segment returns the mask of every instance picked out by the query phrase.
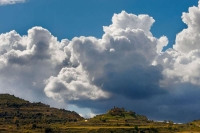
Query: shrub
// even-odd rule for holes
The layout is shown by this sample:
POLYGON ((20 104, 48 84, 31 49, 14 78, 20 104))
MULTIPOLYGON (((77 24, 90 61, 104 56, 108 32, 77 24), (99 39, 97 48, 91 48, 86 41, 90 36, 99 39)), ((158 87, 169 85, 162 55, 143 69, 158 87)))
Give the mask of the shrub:
POLYGON ((45 128, 45 133, 51 133, 52 131, 52 129, 50 128, 45 128))

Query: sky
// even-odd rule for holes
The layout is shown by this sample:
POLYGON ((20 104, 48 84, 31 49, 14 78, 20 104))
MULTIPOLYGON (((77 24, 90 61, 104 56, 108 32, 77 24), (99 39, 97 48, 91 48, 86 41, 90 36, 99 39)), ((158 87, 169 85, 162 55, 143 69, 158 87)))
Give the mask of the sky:
POLYGON ((63 108, 70 110, 74 110, 85 117, 91 117, 97 114, 103 113, 115 106, 122 107, 140 114, 146 115, 149 119, 158 120, 172 120, 175 122, 187 122, 200 118, 199 96, 200 92, 200 4, 199 0, 184 0, 180 1, 166 0, 84 0, 58 0, 0 0, 0 93, 9 93, 33 102, 43 102, 49 104, 54 107, 63 108))

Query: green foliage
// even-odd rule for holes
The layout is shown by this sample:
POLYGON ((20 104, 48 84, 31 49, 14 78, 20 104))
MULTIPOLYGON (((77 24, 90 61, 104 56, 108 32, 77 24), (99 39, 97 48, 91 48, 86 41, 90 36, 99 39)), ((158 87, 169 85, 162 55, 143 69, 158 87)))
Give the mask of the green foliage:
POLYGON ((123 108, 114 107, 114 108, 108 111, 107 113, 95 116, 94 118, 89 119, 89 123, 90 122, 98 124, 105 123, 103 124, 109 123, 115 125, 119 125, 116 123, 121 123, 122 125, 122 122, 124 126, 129 126, 137 124, 145 124, 150 123, 153 121, 149 121, 146 117, 147 116, 143 116, 135 113, 136 112, 131 111, 127 111, 123 108))
POLYGON ((22 99, 18 98, 13 95, 5 94, 0 94, 0 123, 8 124, 15 124, 19 127, 20 125, 33 124, 47 123, 48 124, 60 122, 60 123, 69 122, 73 122, 85 119, 80 116, 80 115, 73 111, 69 111, 64 109, 60 109, 52 108, 48 105, 41 103, 42 102, 31 103, 22 99))
POLYGON ((37 125, 36 124, 32 124, 32 129, 38 128, 37 127, 37 125))
POLYGON ((137 125, 134 126, 134 127, 137 132, 139 129, 137 125))
POLYGON ((45 133, 52 133, 54 131, 52 129, 48 127, 49 128, 45 128, 45 133))

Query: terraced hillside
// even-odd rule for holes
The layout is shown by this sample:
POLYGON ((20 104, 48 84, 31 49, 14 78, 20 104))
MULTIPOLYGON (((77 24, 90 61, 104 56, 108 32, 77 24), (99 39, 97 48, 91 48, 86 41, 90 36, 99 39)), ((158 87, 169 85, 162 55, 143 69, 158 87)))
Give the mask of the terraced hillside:
POLYGON ((52 132, 59 133, 105 133, 140 133, 186 133, 200 133, 200 119, 189 123, 183 124, 176 124, 171 121, 157 122, 152 121, 154 120, 148 120, 146 116, 140 115, 132 111, 127 111, 123 108, 114 107, 114 108, 109 110, 107 113, 99 115, 89 119, 85 119, 75 112, 73 111, 68 111, 63 109, 59 109, 53 108, 48 105, 41 103, 42 102, 33 103, 8 94, 0 94, 0 132, 3 133, 48 133, 52 132))
POLYGON ((27 125, 31 127, 32 128, 37 128, 39 124, 42 129, 42 125, 47 124, 65 123, 70 122, 75 122, 81 120, 85 119, 84 118, 80 116, 80 115, 73 111, 69 111, 64 109, 61 109, 53 108, 48 105, 44 104, 40 102, 34 103, 24 100, 14 96, 15 95, 4 94, 0 94, 0 125, 9 125, 12 127, 19 127, 27 125))
POLYGON ((141 115, 134 113, 136 112, 131 111, 127 111, 123 108, 114 107, 114 108, 108 111, 107 113, 95 116, 94 118, 89 119, 89 121, 99 123, 97 122, 110 123, 122 123, 128 125, 126 124, 137 125, 145 125, 151 123, 153 122, 149 120, 148 120, 146 116, 141 115))

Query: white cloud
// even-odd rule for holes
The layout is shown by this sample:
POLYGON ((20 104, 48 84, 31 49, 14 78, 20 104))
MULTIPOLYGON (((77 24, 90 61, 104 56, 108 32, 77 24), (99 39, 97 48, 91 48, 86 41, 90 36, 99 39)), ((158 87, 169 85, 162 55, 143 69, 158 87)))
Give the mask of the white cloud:
POLYGON ((160 85, 164 87, 169 91, 169 95, 167 95, 166 100, 163 96, 164 101, 161 106, 164 105, 169 109, 176 112, 170 114, 168 117, 173 116, 172 118, 177 116, 178 112, 184 113, 185 119, 181 119, 182 115, 176 118, 185 122, 193 120, 198 117, 199 112, 196 112, 196 110, 199 110, 197 106, 198 106, 198 101, 200 100, 198 95, 200 92, 200 0, 198 8, 194 6, 189 8, 189 13, 183 13, 182 18, 183 21, 188 27, 177 34, 175 43, 172 49, 169 49, 159 55, 156 60, 156 64, 160 64, 164 67, 162 72, 164 77, 163 80, 160 80, 160 85))
POLYGON ((139 16, 132 14, 128 14, 124 11, 123 11, 119 14, 114 14, 114 16, 112 18, 112 24, 109 26, 105 26, 103 27, 104 31, 104 32, 108 33, 112 33, 116 31, 117 30, 121 29, 125 30, 126 28, 135 29, 139 29, 143 30, 145 34, 151 35, 150 29, 152 25, 155 21, 153 18, 147 15, 137 15, 139 16))
MULTIPOLYGON (((66 57, 62 47, 67 44, 67 40, 60 42, 58 42, 56 38, 52 36, 49 31, 40 27, 35 27, 27 31, 29 32, 27 36, 21 36, 14 31, 3 34, 0 35, 0 47, 1 51, 0 58, 0 75, 1 73, 0 79, 1 85, 7 89, 1 88, 0 92, 9 92, 17 94, 24 96, 21 92, 27 93, 27 97, 31 95, 37 95, 39 94, 44 96, 43 90, 45 86, 43 81, 48 78, 57 74, 63 66, 68 65, 63 61, 68 58, 66 57), (34 81, 34 86, 33 84, 34 81)), ((38 100, 41 98, 43 97, 39 97, 38 100)))
POLYGON ((106 98, 109 96, 105 91, 104 93, 101 89, 94 85, 91 85, 89 81, 86 73, 82 71, 78 71, 78 69, 72 68, 63 68, 57 77, 50 77, 46 82, 47 84, 44 90, 47 96, 54 98, 56 100, 60 100, 62 101, 63 99, 68 101, 75 100, 88 100, 86 99, 95 100, 101 98, 106 98))
POLYGON ((13 4, 22 3, 26 2, 26 0, 0 0, 0 5, 4 5, 13 4))
POLYGON ((188 53, 193 50, 200 49, 200 44, 199 46, 200 38, 200 33, 199 35, 200 27, 200 3, 199 1, 199 6, 197 7, 194 6, 189 8, 189 12, 187 13, 183 13, 182 18, 183 21, 186 25, 187 23, 188 28, 183 30, 183 31, 178 34, 176 38, 176 42, 173 48, 179 51, 184 53, 188 53))
POLYGON ((162 78, 161 73, 162 68, 159 66, 153 66, 151 65, 157 55, 157 52, 161 52, 162 47, 166 45, 167 41, 167 37, 162 37, 159 39, 153 37, 149 30, 154 20, 147 15, 136 16, 136 15, 126 13, 124 10, 120 13, 113 16, 113 24, 104 28, 105 33, 101 40, 93 37, 84 37, 74 38, 65 48, 66 54, 71 55, 69 60, 72 68, 63 68, 58 75, 59 76, 49 78, 47 85, 45 88, 45 93, 50 97, 57 99, 64 99, 68 101, 79 100, 85 100, 89 99, 94 100, 100 98, 105 98, 109 96, 107 93, 122 95, 135 99, 143 97, 150 97, 156 94, 163 93, 163 90, 159 88, 159 80, 162 78), (140 72, 136 70, 140 68, 140 72), (140 95, 144 94, 144 96, 140 95))
MULTIPOLYGON (((161 52, 162 47, 166 45, 167 41, 166 37, 162 37, 159 39, 153 37, 149 30, 154 21, 153 19, 147 15, 140 15, 138 16, 121 11, 123 12, 114 15, 113 20, 113 24, 104 28, 105 33, 101 39, 98 39, 94 37, 75 37, 70 41, 65 39, 60 42, 46 29, 39 27, 34 27, 28 31, 28 35, 20 36, 17 32, 13 31, 0 35, 1 44, 0 45, 1 52, 0 59, 0 70, 2 86, 9 86, 6 92, 13 91, 16 93, 28 91, 37 94, 39 93, 44 94, 59 101, 75 102, 90 101, 97 101, 113 97, 113 95, 123 95, 133 99, 140 99, 146 97, 151 97, 157 94, 162 94, 163 90, 159 86, 159 80, 162 76, 161 73, 162 69, 159 65, 155 66, 151 65, 157 55, 157 52, 161 52), (15 87, 15 90, 10 89, 15 87), (44 93, 40 93, 44 90, 44 93)), ((3 88, 1 92, 5 91, 3 88)))
MULTIPOLYGON (((163 73, 165 77, 165 80, 168 81, 166 84, 177 83, 189 83, 200 86, 200 7, 195 7, 195 6, 189 8, 189 12, 182 15, 183 22, 187 24, 188 28, 185 29, 176 35, 176 42, 173 47, 175 49, 170 49, 165 52, 158 57, 158 62, 160 65, 161 63, 164 68, 163 73)), ((200 1, 199 4, 200 6, 200 1)))

